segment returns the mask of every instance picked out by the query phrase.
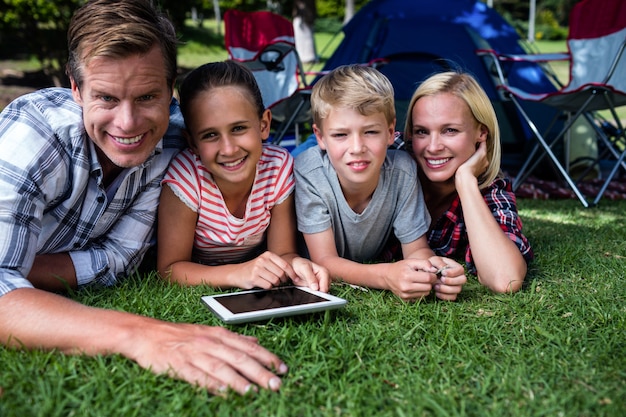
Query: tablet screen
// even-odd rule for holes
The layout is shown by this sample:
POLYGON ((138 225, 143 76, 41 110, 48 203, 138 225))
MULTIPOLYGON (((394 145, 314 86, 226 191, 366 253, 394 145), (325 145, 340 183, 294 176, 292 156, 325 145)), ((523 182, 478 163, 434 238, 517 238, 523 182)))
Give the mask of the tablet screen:
POLYGON ((234 314, 293 306, 298 305, 323 302, 327 300, 312 293, 306 292, 294 287, 286 287, 277 289, 246 293, 242 293, 235 297, 218 297, 217 301, 234 314))
POLYGON ((287 286, 266 290, 250 290, 225 294, 219 294, 208 296, 203 296, 202 300, 207 307, 222 320, 228 323, 241 323, 300 314, 318 312, 343 307, 348 301, 330 294, 312 290, 306 287, 287 286))

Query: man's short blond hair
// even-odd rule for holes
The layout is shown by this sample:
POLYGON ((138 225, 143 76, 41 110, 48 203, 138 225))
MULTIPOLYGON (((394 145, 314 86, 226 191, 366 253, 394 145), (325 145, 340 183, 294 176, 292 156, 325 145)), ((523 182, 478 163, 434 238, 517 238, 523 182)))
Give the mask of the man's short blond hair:
POLYGON ((312 114, 314 123, 321 129, 323 120, 327 118, 332 108, 346 108, 353 109, 364 115, 369 115, 377 113, 383 113, 388 123, 394 123, 396 115, 394 100, 394 89, 388 78, 374 68, 361 65, 354 64, 337 67, 317 81, 312 89, 311 104, 312 114))

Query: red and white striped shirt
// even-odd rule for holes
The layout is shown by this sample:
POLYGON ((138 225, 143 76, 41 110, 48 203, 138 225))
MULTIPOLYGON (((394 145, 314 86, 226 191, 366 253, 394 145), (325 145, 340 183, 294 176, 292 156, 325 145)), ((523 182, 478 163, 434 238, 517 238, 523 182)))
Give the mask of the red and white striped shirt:
POLYGON ((247 203, 244 218, 238 218, 232 215, 226 206, 221 192, 210 173, 203 165, 199 157, 188 149, 178 154, 172 162, 163 180, 183 202, 198 214, 198 221, 195 232, 193 261, 211 265, 241 262, 255 257, 264 243, 266 230, 270 223, 271 209, 285 200, 294 191, 293 158, 286 149, 273 145, 265 144, 257 168, 256 177, 247 203))

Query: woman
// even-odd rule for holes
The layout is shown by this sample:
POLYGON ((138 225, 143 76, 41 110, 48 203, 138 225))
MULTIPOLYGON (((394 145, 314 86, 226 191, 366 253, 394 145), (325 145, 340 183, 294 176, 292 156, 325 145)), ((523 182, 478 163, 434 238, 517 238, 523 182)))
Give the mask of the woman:
POLYGON ((425 198, 432 220, 428 236, 430 246, 438 256, 464 256, 467 268, 482 284, 499 293, 519 291, 527 271, 527 265, 534 257, 530 244, 522 232, 522 224, 517 211, 516 200, 509 180, 500 176, 500 135, 496 114, 485 92, 471 75, 457 72, 446 72, 433 75, 418 87, 410 102, 404 136, 420 168, 419 175, 425 198))

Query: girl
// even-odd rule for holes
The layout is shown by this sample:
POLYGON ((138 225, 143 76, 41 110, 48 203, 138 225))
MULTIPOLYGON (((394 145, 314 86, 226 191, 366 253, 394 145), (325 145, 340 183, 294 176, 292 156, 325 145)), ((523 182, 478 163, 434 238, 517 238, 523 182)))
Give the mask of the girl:
POLYGON ((527 271, 527 263, 534 258, 528 241, 522 232, 522 224, 517 211, 515 197, 509 180, 500 177, 500 134, 495 111, 484 91, 471 75, 454 72, 434 74, 417 88, 410 102, 404 135, 420 168, 419 175, 427 206, 433 220, 428 233, 429 244, 436 254, 442 256, 464 255, 468 270, 477 276, 481 283, 496 292, 514 292, 520 289, 527 271))
POLYGON ((206 64, 191 72, 184 80, 179 90, 181 109, 187 129, 186 134, 190 148, 180 153, 172 162, 164 178, 158 214, 158 242, 157 269, 163 278, 186 285, 207 284, 215 287, 268 288, 279 285, 289 280, 296 284, 327 292, 329 284, 328 271, 296 254, 296 234, 293 195, 293 157, 283 148, 262 143, 270 134, 271 114, 263 105, 261 94, 252 73, 242 65, 232 61, 206 64))

